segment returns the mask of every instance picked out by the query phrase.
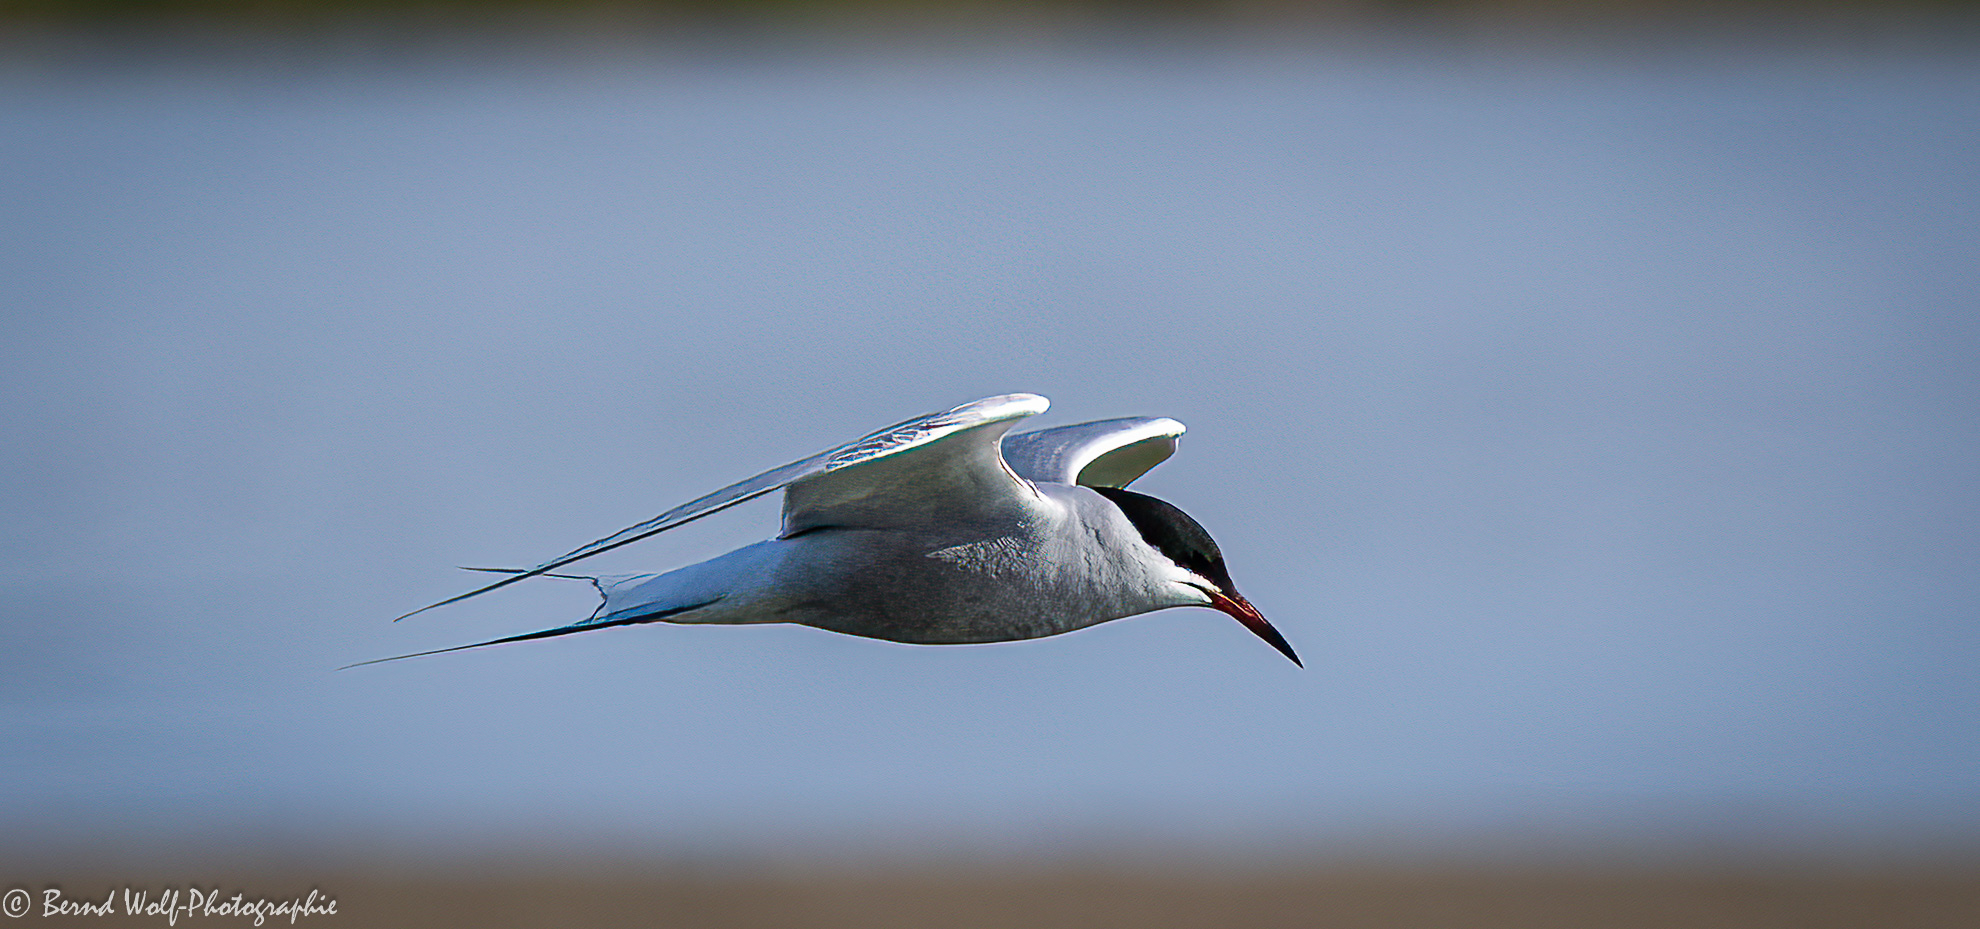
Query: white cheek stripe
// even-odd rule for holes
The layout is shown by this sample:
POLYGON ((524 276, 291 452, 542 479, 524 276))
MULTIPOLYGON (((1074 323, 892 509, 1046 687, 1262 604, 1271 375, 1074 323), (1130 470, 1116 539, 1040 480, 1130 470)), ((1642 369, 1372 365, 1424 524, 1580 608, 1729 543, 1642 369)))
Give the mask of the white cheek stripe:
POLYGON ((1203 604, 1209 604, 1214 602, 1208 593, 1219 589, 1218 585, 1205 577, 1171 562, 1168 566, 1170 572, 1167 579, 1180 586, 1187 588, 1193 593, 1199 595, 1203 604))

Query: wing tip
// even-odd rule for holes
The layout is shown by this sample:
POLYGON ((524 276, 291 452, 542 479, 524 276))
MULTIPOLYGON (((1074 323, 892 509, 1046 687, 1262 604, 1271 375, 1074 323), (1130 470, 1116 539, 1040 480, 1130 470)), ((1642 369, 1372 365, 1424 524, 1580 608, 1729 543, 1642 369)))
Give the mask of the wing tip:
POLYGON ((1020 392, 989 397, 967 403, 952 409, 951 413, 974 413, 988 419, 1016 418, 1040 414, 1049 409, 1050 402, 1045 396, 1029 393, 1020 392))

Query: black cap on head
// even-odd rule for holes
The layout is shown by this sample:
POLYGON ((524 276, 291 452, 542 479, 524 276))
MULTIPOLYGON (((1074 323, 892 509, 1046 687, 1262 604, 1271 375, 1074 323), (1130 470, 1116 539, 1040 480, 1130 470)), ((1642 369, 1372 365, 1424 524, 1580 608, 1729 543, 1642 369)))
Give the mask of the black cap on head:
POLYGON ((1094 487, 1097 491, 1117 505, 1147 543, 1175 563, 1215 583, 1223 591, 1236 592, 1218 546, 1204 528, 1179 508, 1158 498, 1118 488, 1094 487))
POLYGON ((1118 488, 1094 487, 1095 491, 1114 502, 1148 544, 1173 562, 1213 583, 1217 589, 1208 592, 1213 607, 1232 616, 1297 664, 1303 665, 1283 636, 1236 590, 1218 546, 1203 527, 1177 507, 1157 498, 1118 488))

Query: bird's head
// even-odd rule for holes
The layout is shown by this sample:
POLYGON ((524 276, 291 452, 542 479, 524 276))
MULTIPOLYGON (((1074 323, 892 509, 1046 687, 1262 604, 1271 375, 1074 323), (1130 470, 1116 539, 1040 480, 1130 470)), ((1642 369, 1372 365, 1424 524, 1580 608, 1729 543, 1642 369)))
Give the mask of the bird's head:
POLYGON ((1206 605, 1227 613, 1298 665, 1304 666, 1284 637, 1236 590, 1217 544, 1202 526, 1176 506, 1157 498, 1119 488, 1095 487, 1096 491, 1117 505, 1148 546, 1178 569, 1172 582, 1182 604, 1206 605))

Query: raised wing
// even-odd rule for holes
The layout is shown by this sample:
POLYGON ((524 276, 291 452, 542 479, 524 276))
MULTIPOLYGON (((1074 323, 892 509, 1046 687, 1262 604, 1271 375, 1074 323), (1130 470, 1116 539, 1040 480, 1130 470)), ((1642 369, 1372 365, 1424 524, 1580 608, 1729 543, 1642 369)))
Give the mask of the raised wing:
MULTIPOLYGON (((875 462, 987 424, 1004 423, 1041 412, 1049 406, 1046 398, 1028 394, 1012 394, 980 400, 945 411, 902 422, 837 448, 773 469, 674 508, 647 520, 486 586, 435 603, 403 615, 398 620, 482 594, 628 544, 805 480, 854 466, 870 466, 875 462)), ((821 485, 828 490, 835 485, 829 481, 821 485)), ((787 500, 787 524, 790 510, 787 500)))
POLYGON ((1016 394, 980 401, 876 435, 848 447, 823 471, 794 480, 785 491, 783 537, 827 526, 902 529, 942 524, 971 523, 1012 513, 1031 499, 1028 485, 1018 482, 999 454, 999 442, 1018 419, 1043 412, 1048 404, 1043 396, 1016 394))
POLYGON ((1185 432, 1184 425, 1167 417, 1129 417, 1060 427, 1005 437, 1001 453, 1017 474, 1033 481, 1073 484, 1097 487, 1123 487, 1174 454, 1177 438, 1185 432))

